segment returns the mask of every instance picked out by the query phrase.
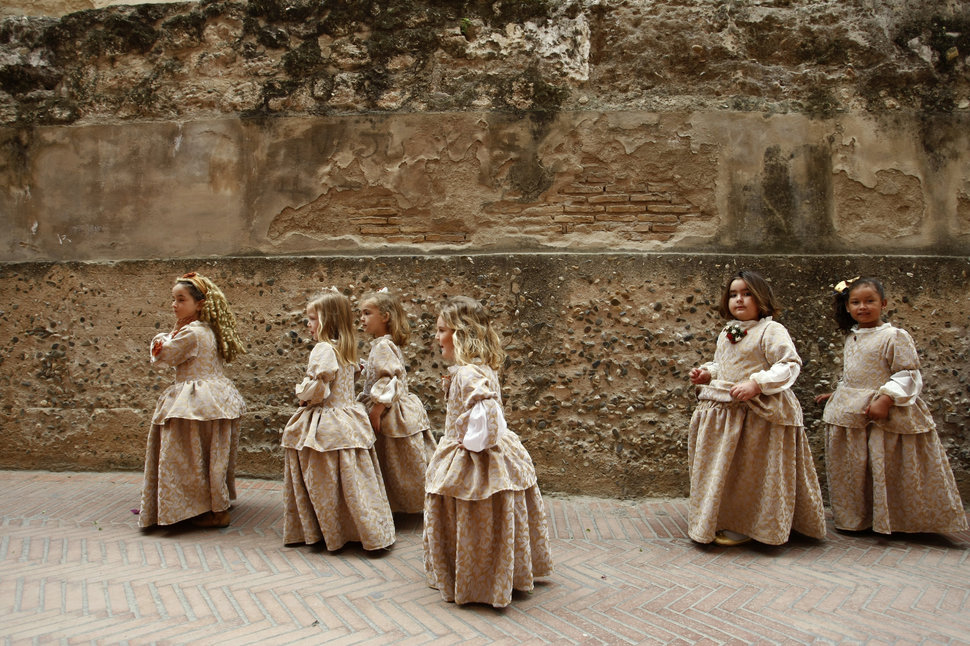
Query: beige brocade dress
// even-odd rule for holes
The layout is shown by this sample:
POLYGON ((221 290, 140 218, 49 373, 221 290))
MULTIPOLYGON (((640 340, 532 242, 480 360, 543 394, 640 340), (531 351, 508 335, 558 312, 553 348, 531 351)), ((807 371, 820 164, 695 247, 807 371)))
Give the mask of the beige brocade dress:
POLYGON ((879 533, 904 532, 954 532, 967 529, 967 518, 945 451, 940 441, 929 409, 919 396, 922 386, 917 350, 911 337, 906 331, 885 323, 873 328, 852 328, 845 341, 843 374, 835 392, 826 403, 823 419, 826 423, 826 466, 834 524, 838 529, 859 530, 870 528, 879 533), (887 394, 895 400, 886 419, 876 421, 866 418, 865 409, 880 394, 887 394))
POLYGON ((375 437, 363 405, 355 400, 354 387, 355 365, 339 365, 334 347, 328 342, 320 342, 312 350, 304 380, 296 386, 296 396, 307 405, 300 407, 287 423, 282 436, 284 454, 284 543, 288 545, 302 543, 311 544, 324 539, 327 550, 338 550, 348 541, 360 542, 366 551, 387 547, 395 541, 394 526, 374 445, 375 437))
POLYGON ((450 384, 448 389, 445 433, 433 457, 427 473, 423 540, 426 572, 429 585, 439 590, 444 600, 460 604, 477 602, 503 608, 511 602, 512 590, 531 591, 534 586, 534 578, 548 576, 552 571, 545 507, 536 482, 536 474, 531 458, 516 434, 506 429, 498 378, 491 368, 476 364, 450 367, 450 384))
POLYGON ((824 512, 821 491, 803 425, 801 408, 790 388, 800 372, 801 361, 785 327, 768 317, 755 321, 732 321, 748 331, 738 343, 731 343, 723 330, 718 338, 714 362, 702 366, 711 372, 712 382, 698 389, 699 404, 692 415, 688 445, 690 488, 688 531, 690 538, 701 543, 711 543, 717 530, 729 530, 744 534, 762 543, 777 545, 787 542, 792 529, 810 537, 821 538, 825 535, 824 512), (751 378, 761 386, 762 393, 746 402, 733 400, 729 392, 733 385, 751 378))
POLYGON ((153 364, 176 368, 176 382, 165 390, 157 402, 148 437, 139 523, 141 527, 172 524, 210 511, 217 512, 227 510, 236 496, 234 474, 240 419, 246 405, 233 383, 223 374, 223 362, 217 351, 215 335, 205 322, 193 321, 173 334, 157 334, 152 343, 162 341, 160 353, 151 359, 153 364))
POLYGON ((424 505, 424 476, 436 446, 427 413, 419 398, 408 390, 406 373, 403 353, 388 334, 374 340, 363 368, 363 390, 359 398, 368 410, 378 403, 385 406, 375 444, 390 507, 393 512, 421 513, 424 505))

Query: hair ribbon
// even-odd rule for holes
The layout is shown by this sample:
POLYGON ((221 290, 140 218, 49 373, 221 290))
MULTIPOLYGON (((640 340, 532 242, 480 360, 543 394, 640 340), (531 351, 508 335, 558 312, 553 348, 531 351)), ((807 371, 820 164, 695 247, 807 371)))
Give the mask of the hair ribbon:
POLYGON ((833 288, 836 293, 840 294, 844 294, 850 285, 859 280, 860 276, 856 276, 856 277, 846 280, 841 281, 837 284, 833 288))

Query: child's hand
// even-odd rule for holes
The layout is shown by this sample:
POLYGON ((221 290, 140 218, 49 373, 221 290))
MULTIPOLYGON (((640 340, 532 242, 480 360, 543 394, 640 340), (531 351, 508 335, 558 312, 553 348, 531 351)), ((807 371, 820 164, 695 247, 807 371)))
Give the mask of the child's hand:
POLYGON ((370 411, 369 416, 371 425, 375 432, 380 432, 381 426, 381 418, 387 407, 383 404, 375 404, 370 411))
POLYGON ((156 358, 161 352, 163 343, 162 343, 161 339, 156 339, 153 343, 151 347, 151 355, 156 358))
POLYGON ((709 383, 711 379, 711 374, 707 369, 699 368, 695 368, 690 371, 689 376, 691 383, 695 385, 700 385, 709 383))
POLYGON ((739 383, 733 386, 730 391, 730 394, 732 398, 742 402, 749 400, 758 395, 762 392, 760 385, 756 382, 752 380, 748 380, 739 383))
POLYGON ((824 393, 816 396, 814 400, 816 404, 820 404, 828 400, 833 394, 832 392, 827 392, 829 393, 824 393))
POLYGON ((888 418, 889 409, 894 405, 894 401, 889 395, 881 394, 874 399, 866 408, 865 413, 868 418, 874 420, 881 420, 888 418))
POLYGON ((451 379, 451 373, 442 375, 441 380, 441 385, 444 392, 447 395, 450 389, 451 379))

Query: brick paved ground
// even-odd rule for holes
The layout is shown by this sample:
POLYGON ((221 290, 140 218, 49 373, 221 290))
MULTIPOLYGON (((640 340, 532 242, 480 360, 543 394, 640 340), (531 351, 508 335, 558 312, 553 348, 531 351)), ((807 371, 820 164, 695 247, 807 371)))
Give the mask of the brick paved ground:
POLYGON ((221 531, 181 528, 140 531, 130 510, 139 504, 140 474, 86 473, 0 472, 0 632, 4 643, 101 643, 342 644, 500 643, 667 644, 775 643, 970 644, 970 534, 881 537, 869 534, 850 536, 830 531, 825 542, 797 538, 784 547, 698 547, 685 537, 684 500, 619 501, 546 497, 551 514, 556 573, 531 594, 520 594, 506 610, 448 605, 424 583, 419 517, 400 521, 398 541, 390 551, 376 556, 351 547, 333 555, 315 547, 286 548, 281 545, 281 495, 279 482, 242 480, 231 527, 221 531))

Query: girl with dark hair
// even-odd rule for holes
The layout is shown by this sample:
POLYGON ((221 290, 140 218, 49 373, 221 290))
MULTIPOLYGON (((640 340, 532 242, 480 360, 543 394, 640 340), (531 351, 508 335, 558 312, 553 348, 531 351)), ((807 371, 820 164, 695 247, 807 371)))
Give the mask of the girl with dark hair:
POLYGON ((742 270, 728 280, 720 300, 720 313, 730 321, 718 337, 714 360, 693 369, 688 377, 698 388, 699 403, 692 416, 688 444, 690 479, 688 534, 696 542, 736 545, 752 539, 774 545, 786 543, 792 529, 809 537, 822 538, 825 533, 822 496, 803 424, 801 407, 790 389, 800 372, 801 361, 785 327, 771 319, 778 309, 771 287, 758 273, 742 270))
POLYGON ((959 492, 928 407, 919 396, 923 386, 917 350, 910 334, 881 320, 888 303, 882 283, 874 278, 858 278, 836 285, 833 314, 838 327, 846 335, 842 375, 835 392, 818 395, 816 402, 826 402, 823 417, 826 427, 826 468, 835 528, 854 531, 872 528, 876 532, 954 532, 967 529, 968 525, 959 492))

